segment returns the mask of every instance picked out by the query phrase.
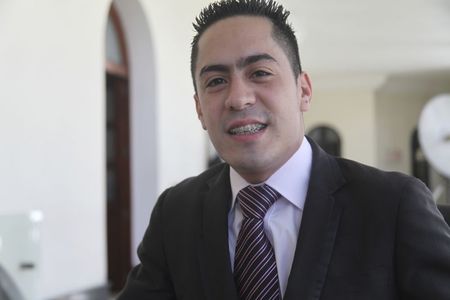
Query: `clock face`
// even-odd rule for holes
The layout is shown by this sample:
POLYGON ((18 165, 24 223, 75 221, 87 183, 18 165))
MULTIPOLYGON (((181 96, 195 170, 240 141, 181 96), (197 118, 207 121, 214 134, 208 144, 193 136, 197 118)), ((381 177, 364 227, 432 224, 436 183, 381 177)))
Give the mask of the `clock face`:
POLYGON ((450 178, 450 94, 443 94, 432 98, 425 106, 421 114, 419 121, 419 140, 422 148, 427 159, 436 171, 448 178, 450 178))

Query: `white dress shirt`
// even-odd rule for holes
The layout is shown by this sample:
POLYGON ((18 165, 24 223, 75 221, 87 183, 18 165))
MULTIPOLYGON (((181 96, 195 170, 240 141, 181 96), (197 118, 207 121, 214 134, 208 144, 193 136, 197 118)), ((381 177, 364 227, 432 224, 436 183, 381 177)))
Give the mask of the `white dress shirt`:
MULTIPOLYGON (((284 165, 271 176, 265 183, 279 192, 282 196, 273 204, 264 217, 264 226, 267 236, 274 248, 281 291, 282 295, 284 295, 294 256, 307 191, 309 182, 312 159, 312 152, 311 147, 306 138, 303 138, 301 146, 284 165)), ((237 237, 242 223, 243 217, 239 203, 235 200, 239 191, 250 184, 244 179, 232 168, 230 168, 230 180, 232 192, 232 205, 228 217, 229 247, 232 271, 234 268, 234 260, 237 237)))

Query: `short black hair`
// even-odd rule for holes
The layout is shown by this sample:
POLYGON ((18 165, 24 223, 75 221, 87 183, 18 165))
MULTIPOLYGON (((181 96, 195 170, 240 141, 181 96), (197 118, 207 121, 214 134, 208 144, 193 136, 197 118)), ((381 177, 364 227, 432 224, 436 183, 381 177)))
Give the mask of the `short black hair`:
POLYGON ((290 12, 281 5, 272 0, 224 0, 212 3, 203 9, 193 24, 196 33, 191 44, 191 74, 193 81, 195 91, 197 92, 195 76, 195 69, 198 56, 198 43, 201 36, 211 25, 223 19, 235 16, 259 16, 264 17, 271 21, 273 28, 272 35, 274 39, 281 47, 285 52, 289 60, 295 77, 296 77, 302 72, 297 41, 293 28, 287 21, 290 12))

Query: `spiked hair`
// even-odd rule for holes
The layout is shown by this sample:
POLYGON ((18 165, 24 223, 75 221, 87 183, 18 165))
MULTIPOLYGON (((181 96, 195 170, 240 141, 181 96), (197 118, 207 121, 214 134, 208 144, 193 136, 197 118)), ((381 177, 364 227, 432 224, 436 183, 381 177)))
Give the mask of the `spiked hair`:
POLYGON ((287 21, 290 12, 284 9, 284 7, 272 0, 224 0, 212 3, 203 9, 193 24, 196 33, 191 44, 191 74, 193 81, 195 91, 197 92, 195 76, 195 72, 199 49, 198 48, 198 42, 203 33, 213 24, 223 19, 235 16, 258 16, 266 18, 273 24, 272 32, 272 36, 283 50, 289 59, 294 76, 296 77, 302 72, 297 41, 294 31, 291 26, 287 21))

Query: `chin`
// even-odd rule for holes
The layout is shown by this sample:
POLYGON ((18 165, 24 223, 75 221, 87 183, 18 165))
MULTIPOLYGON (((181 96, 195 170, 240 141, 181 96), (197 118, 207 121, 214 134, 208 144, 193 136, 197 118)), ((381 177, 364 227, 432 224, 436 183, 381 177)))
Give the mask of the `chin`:
POLYGON ((254 174, 263 173, 264 173, 268 166, 268 163, 264 163, 260 161, 251 160, 251 159, 246 160, 242 160, 242 158, 238 160, 235 160, 229 163, 234 169, 240 173, 254 174))

